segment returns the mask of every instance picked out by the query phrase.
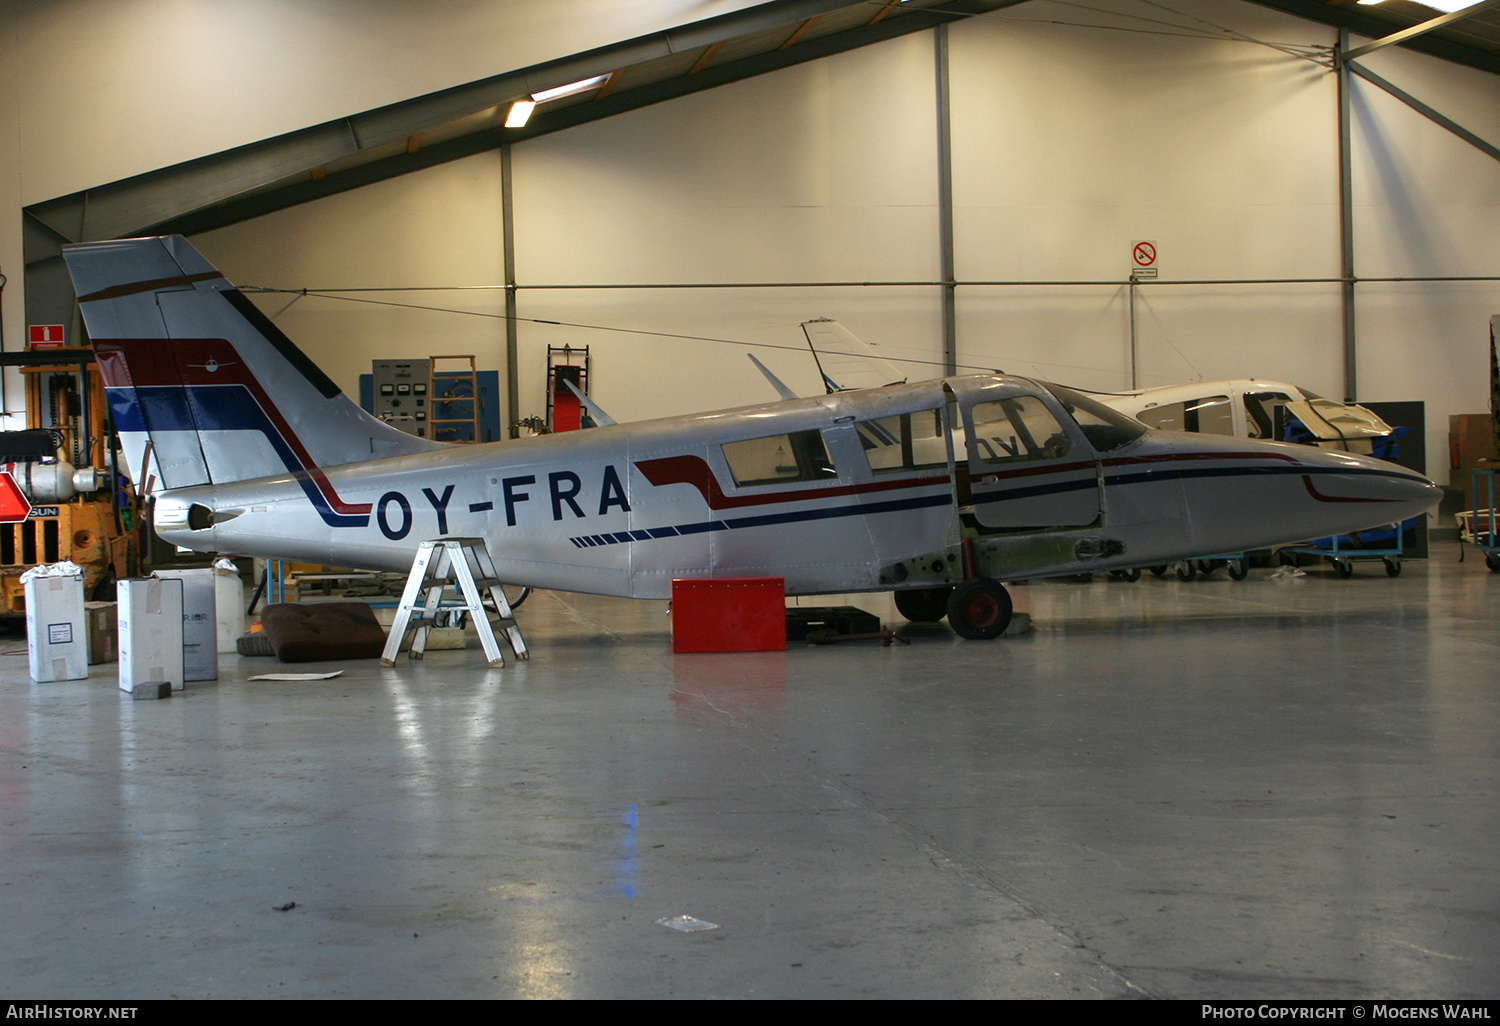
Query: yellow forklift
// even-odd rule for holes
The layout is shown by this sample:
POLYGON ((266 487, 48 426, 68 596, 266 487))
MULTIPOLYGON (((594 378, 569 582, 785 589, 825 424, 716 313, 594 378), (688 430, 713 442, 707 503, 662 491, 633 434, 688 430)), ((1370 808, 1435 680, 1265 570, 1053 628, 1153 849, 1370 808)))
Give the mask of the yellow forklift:
POLYGON ((26 430, 0 432, 0 469, 9 472, 33 506, 26 521, 0 525, 0 617, 24 615, 24 590, 19 577, 32 566, 70 560, 83 568, 86 597, 113 599, 112 581, 138 573, 140 510, 133 490, 116 466, 117 446, 108 422, 103 385, 91 349, 34 347, 22 352, 0 353, 0 369, 18 366, 24 382, 26 430))

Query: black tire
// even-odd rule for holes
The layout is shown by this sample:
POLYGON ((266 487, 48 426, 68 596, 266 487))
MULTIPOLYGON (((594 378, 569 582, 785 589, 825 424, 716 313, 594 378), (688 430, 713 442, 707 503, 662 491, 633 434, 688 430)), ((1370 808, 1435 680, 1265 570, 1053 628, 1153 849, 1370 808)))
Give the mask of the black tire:
MULTIPOLYGON (((512 596, 511 590, 514 586, 501 585, 502 590, 505 594, 507 603, 513 612, 531 595, 532 589, 528 587, 521 587, 518 593, 512 596)), ((488 591, 483 591, 482 596, 482 602, 487 610, 495 610, 495 604, 488 591)))
POLYGON ((1195 579, 1197 575, 1197 569, 1192 560, 1184 560, 1176 564, 1176 574, 1179 580, 1186 582, 1195 579))
POLYGON ((1397 559, 1390 557, 1384 557, 1383 561, 1387 575, 1394 578, 1400 575, 1402 567, 1401 562, 1397 559))
POLYGON ((947 611, 950 627, 961 637, 972 640, 990 640, 1002 634, 1011 620, 1013 609, 1011 597, 1002 584, 989 578, 972 578, 956 586, 947 600, 947 611))
POLYGON ((1352 577, 1354 572, 1354 568, 1351 561, 1340 559, 1333 560, 1333 565, 1338 575, 1342 579, 1348 579, 1352 577))
POLYGON ((1196 565, 1199 573, 1205 576, 1211 575, 1218 566, 1220 561, 1210 560, 1197 560, 1196 565))
POLYGON ((1228 561, 1228 572, 1230 577, 1237 581, 1243 581, 1248 575, 1248 561, 1243 558, 1228 561))
POLYGON ((117 595, 117 580, 112 566, 107 566, 91 593, 91 601, 116 601, 117 595))
POLYGON ((1488 552, 1485 556, 1486 565, 1490 571, 1500 573, 1500 555, 1488 552))
POLYGON ((919 623, 938 623, 947 615, 948 609, 947 603, 953 588, 945 586, 903 590, 894 592, 894 599, 897 610, 910 622, 919 623))
POLYGON ((1157 577, 1164 577, 1170 568, 1168 565, 1157 565, 1149 568, 1152 574, 1157 577))
POLYGON ((1119 578, 1127 582, 1133 583, 1139 581, 1141 574, 1141 570, 1137 567, 1114 572, 1119 578))

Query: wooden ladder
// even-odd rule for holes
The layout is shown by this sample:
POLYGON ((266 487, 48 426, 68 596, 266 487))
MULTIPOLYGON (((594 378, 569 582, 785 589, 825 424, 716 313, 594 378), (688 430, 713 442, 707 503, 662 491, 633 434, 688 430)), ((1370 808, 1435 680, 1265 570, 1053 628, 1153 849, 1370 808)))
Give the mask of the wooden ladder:
POLYGON ((454 441, 476 443, 480 441, 480 404, 476 364, 474 355, 443 355, 431 357, 429 362, 428 421, 431 426, 431 438, 438 441, 454 441), (467 370, 439 372, 438 361, 467 361, 467 370), (468 438, 460 437, 467 432, 468 438))

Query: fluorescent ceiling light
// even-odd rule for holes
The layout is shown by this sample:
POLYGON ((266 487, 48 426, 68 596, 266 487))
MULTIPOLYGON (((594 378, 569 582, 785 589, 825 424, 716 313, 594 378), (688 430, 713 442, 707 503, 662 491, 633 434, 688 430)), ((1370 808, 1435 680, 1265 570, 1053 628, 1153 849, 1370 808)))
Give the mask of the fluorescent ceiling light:
POLYGON ((505 122, 505 128, 516 128, 523 127, 527 122, 536 104, 529 100, 518 100, 513 103, 507 115, 505 122))
POLYGON ((1420 4, 1448 13, 1452 13, 1466 9, 1478 3, 1482 0, 1416 0, 1420 4))
MULTIPOLYGON (((1476 5, 1483 0, 1414 0, 1417 4, 1447 13, 1455 13, 1476 5)), ((1383 0, 1358 0, 1359 5, 1371 5, 1379 3, 1383 0)))
POLYGON ((532 94, 532 100, 537 103, 541 103, 586 91, 603 85, 610 77, 606 74, 541 91, 532 94))

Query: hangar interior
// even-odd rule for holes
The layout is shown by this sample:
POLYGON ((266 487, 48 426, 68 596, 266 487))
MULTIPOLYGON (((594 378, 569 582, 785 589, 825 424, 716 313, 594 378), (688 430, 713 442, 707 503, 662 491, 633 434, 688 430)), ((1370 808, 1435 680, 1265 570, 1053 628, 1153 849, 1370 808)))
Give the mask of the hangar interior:
MULTIPOLYGON (((521 612, 533 659, 490 670, 471 648, 385 669, 353 664, 335 684, 248 682, 265 665, 229 656, 218 680, 162 703, 131 704, 103 680, 31 683, 18 638, 2 657, 5 973, 18 990, 66 996, 639 996, 1488 998, 1496 993, 1494 575, 1447 540, 1399 576, 1074 582, 1028 587, 1034 633, 984 644, 919 629, 905 646, 846 645, 751 656, 672 656, 662 604, 541 594, 521 612), (696 933, 657 924, 681 913, 716 924, 696 933)), ((341 2, 20 1, 0 15, 0 322, 8 351, 38 322, 80 327, 57 247, 68 242, 181 231, 351 396, 373 360, 472 353, 505 390, 504 426, 545 413, 548 348, 589 346, 591 397, 621 423, 771 400, 750 352, 802 395, 822 391, 798 325, 834 318, 915 378, 996 368, 1102 392, 1233 377, 1275 378, 1359 402, 1424 402, 1427 475, 1449 485, 1448 417, 1490 410, 1489 342, 1500 277, 1500 23, 1486 11, 1341 65, 1335 55, 1439 15, 1423 5, 1169 0, 887 2, 385 2, 353 17, 341 2), (503 127, 511 100, 598 75, 605 81, 536 109, 528 128, 503 127), (1156 278, 1133 274, 1140 242, 1154 246, 1156 278)), ((22 376, 8 369, 4 414, 23 426, 22 376)), ((886 595, 850 599, 900 623, 886 595)))

